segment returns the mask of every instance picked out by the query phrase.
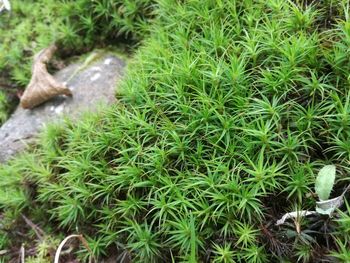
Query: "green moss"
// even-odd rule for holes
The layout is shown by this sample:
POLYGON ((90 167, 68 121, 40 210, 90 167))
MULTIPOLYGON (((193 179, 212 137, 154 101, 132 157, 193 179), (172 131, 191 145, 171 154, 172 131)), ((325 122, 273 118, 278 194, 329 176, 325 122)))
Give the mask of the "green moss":
POLYGON ((278 217, 297 208, 314 209, 315 200, 312 194, 315 176, 320 168, 329 163, 336 164, 339 177, 336 187, 340 193, 349 180, 349 127, 350 99, 348 75, 350 68, 348 49, 350 29, 345 1, 336 3, 324 1, 311 4, 280 0, 258 1, 215 1, 207 0, 182 2, 169 0, 158 0, 157 20, 149 29, 151 35, 145 40, 132 61, 118 97, 119 103, 99 114, 87 116, 81 121, 47 129, 37 147, 25 155, 0 168, 4 183, 1 193, 21 191, 25 198, 15 202, 0 201, 3 210, 19 210, 35 216, 35 211, 40 210, 47 214, 44 224, 56 226, 56 230, 70 233, 78 230, 85 235, 95 255, 101 258, 116 250, 121 255, 132 257, 133 262, 278 262, 317 261, 326 258, 329 253, 340 259, 348 258, 346 247, 348 240, 346 232, 349 208, 341 213, 342 222, 317 216, 303 220, 299 219, 279 227, 275 226, 278 217), (10 179, 5 174, 19 175, 10 179))
POLYGON ((5 93, 1 91, 0 92, 0 125, 7 119, 8 103, 7 97, 5 93))

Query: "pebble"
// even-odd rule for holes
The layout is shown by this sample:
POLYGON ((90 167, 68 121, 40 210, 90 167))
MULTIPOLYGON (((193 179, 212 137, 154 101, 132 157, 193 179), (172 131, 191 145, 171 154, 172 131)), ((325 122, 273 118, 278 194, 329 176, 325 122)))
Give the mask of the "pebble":
POLYGON ((93 76, 89 79, 93 82, 97 80, 101 77, 101 74, 99 73, 97 73, 93 75, 93 76))

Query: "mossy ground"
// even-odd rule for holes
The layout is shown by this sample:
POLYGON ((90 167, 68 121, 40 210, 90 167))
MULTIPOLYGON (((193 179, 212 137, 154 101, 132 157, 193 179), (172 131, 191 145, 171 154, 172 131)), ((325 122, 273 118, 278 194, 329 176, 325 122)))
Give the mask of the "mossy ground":
MULTIPOLYGON (((210 0, 188 1, 159 0, 153 7, 155 19, 148 27, 149 36, 145 38, 129 66, 129 71, 118 95, 119 103, 97 115, 87 116, 77 124, 68 120, 64 126, 51 126, 46 129, 36 147, 0 169, 1 183, 0 203, 7 220, 16 219, 22 212, 53 234, 81 232, 87 238, 96 257, 102 258, 112 253, 137 262, 289 262, 350 261, 349 242, 350 209, 346 206, 333 218, 315 216, 276 227, 275 222, 284 213, 301 209, 314 210, 316 198, 314 192, 315 175, 323 165, 332 163, 337 166, 337 181, 334 196, 349 184, 350 136, 349 46, 350 40, 349 1, 288 1, 280 0, 214 1, 210 0)), ((3 229, 4 236, 10 235, 13 224, 3 229)))

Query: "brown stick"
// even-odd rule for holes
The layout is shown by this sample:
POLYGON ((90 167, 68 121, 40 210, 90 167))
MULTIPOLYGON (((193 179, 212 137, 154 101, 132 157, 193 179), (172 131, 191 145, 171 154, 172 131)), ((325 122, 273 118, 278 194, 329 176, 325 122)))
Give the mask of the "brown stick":
POLYGON ((43 239, 45 235, 45 233, 42 229, 32 222, 32 221, 22 214, 22 217, 26 223, 26 224, 30 226, 37 236, 39 240, 43 240, 43 239))

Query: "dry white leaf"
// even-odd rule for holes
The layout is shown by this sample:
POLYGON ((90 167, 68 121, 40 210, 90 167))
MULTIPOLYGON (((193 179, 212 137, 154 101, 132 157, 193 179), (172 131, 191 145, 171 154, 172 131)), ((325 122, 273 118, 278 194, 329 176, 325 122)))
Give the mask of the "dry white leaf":
POLYGON ((298 211, 287 213, 279 220, 276 223, 276 225, 280 225, 285 223, 284 222, 288 219, 293 218, 303 217, 314 214, 317 214, 317 212, 315 211, 301 210, 303 211, 298 211))
POLYGON ((2 12, 4 10, 10 11, 11 9, 11 5, 9 1, 7 0, 0 0, 0 12, 2 12))

